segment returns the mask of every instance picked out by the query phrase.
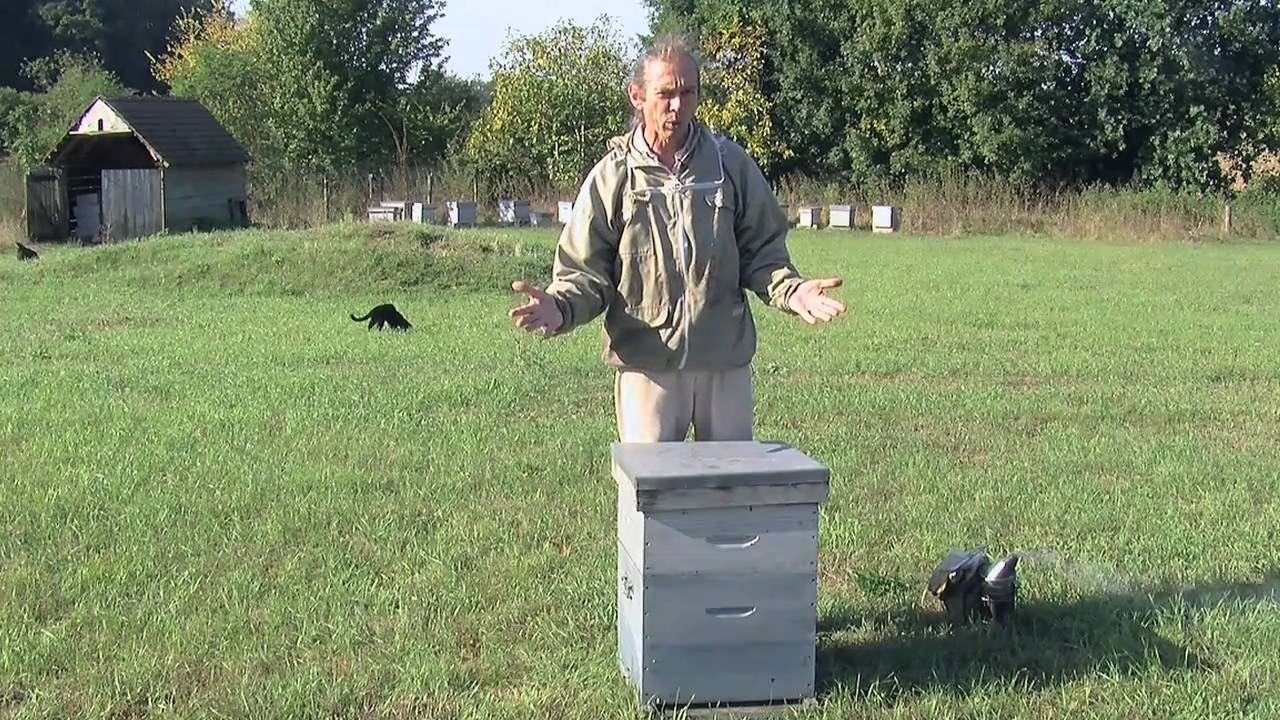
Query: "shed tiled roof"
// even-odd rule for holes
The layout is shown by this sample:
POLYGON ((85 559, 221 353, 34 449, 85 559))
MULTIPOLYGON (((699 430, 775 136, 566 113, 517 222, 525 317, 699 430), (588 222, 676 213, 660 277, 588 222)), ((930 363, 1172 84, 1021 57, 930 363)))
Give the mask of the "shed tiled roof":
POLYGON ((199 101, 189 98, 147 96, 143 97, 116 97, 103 99, 161 159, 168 166, 184 166, 240 163, 250 161, 248 153, 226 130, 199 101))

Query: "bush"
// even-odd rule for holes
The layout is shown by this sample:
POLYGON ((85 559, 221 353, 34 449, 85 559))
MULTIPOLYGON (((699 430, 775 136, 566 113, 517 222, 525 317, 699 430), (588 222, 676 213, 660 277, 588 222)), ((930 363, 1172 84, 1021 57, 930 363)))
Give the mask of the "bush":
POLYGON ((0 133, 14 161, 22 170, 41 164, 54 149, 70 127, 96 97, 129 95, 131 91, 119 83, 113 75, 102 69, 94 58, 62 54, 32 66, 39 93, 8 92, 0 95, 0 133))

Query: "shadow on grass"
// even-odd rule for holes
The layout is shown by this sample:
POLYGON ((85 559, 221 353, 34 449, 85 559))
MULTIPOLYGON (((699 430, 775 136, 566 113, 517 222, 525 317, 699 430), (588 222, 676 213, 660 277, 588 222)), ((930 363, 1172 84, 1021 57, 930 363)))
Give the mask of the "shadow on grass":
POLYGON ((817 692, 820 697, 841 686, 893 695, 933 689, 965 690, 981 684, 1003 681, 1031 689, 1051 686, 1095 673, 1135 675, 1151 669, 1198 671, 1212 670, 1212 661, 1192 648, 1179 645, 1155 633, 1153 617, 1163 609, 1207 607, 1224 602, 1280 602, 1280 571, 1272 571, 1258 584, 1220 584, 1126 593, 1108 593, 1071 602, 1020 602, 1014 620, 1006 625, 949 626, 939 611, 906 606, 891 614, 885 628, 869 627, 880 637, 866 641, 836 637, 844 630, 868 630, 868 620, 853 607, 840 601, 825 614, 818 625, 817 692))

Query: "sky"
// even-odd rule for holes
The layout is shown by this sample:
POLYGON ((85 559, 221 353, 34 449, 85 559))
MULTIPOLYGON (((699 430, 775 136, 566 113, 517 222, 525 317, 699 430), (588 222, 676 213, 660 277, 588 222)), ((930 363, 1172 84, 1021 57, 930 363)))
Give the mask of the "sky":
MULTIPOLYGON (((591 24, 601 14, 610 14, 625 40, 633 42, 635 36, 648 30, 647 11, 640 0, 500 0, 446 0, 443 17, 432 26, 436 34, 448 40, 446 69, 461 77, 488 76, 489 59, 500 55, 509 35, 532 35, 549 28, 561 19, 567 19, 581 25, 591 24)), ((232 0, 232 7, 239 13, 249 5, 249 0, 232 0)))

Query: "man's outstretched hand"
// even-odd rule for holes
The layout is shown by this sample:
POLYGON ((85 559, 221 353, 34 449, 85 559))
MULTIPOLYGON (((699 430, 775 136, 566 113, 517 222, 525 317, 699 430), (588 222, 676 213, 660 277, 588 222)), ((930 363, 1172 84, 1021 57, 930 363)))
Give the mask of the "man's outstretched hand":
POLYGON ((839 278, 805 280, 793 293, 788 300, 788 307, 809 324, 826 323, 844 313, 845 305, 824 293, 826 289, 838 287, 843 283, 839 278))
POLYGON ((522 280, 518 280, 512 283, 512 289, 527 296, 527 300, 524 304, 512 309, 509 314, 514 320, 516 326, 525 330, 547 336, 553 335, 563 325, 563 318, 553 298, 535 285, 522 280))

